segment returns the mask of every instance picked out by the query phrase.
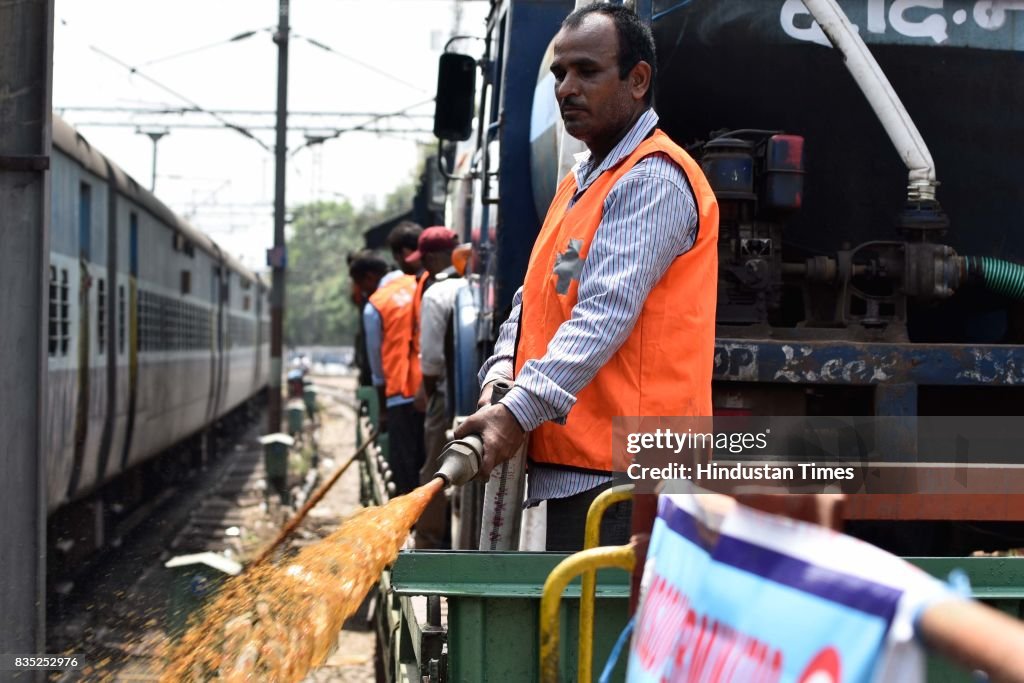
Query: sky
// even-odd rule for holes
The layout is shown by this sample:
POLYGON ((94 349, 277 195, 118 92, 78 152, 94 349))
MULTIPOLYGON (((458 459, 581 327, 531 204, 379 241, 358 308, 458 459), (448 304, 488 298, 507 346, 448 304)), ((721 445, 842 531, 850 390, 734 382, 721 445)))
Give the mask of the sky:
MULTIPOLYGON (((88 107, 146 108, 200 105, 202 109, 273 111, 276 107, 277 49, 271 37, 278 19, 278 0, 55 0, 53 109, 144 187, 150 186, 153 144, 146 132, 164 129, 149 123, 214 126, 218 128, 174 128, 158 142, 156 193, 161 200, 253 269, 262 269, 273 236, 274 130, 250 130, 267 149, 208 115, 190 114, 169 116, 80 109, 88 107), (230 42, 231 37, 254 30, 253 36, 230 42), (105 122, 128 126, 99 126, 105 122)), ((289 126, 305 128, 289 132, 288 206, 316 200, 350 201, 357 206, 378 201, 413 175, 421 143, 437 145, 431 133, 437 59, 456 24, 456 0, 292 0, 290 6, 289 109, 294 112, 390 113, 403 110, 422 116, 383 119, 377 125, 397 131, 388 133, 348 132, 318 145, 306 146, 307 138, 368 122, 369 116, 290 116, 289 126), (331 51, 311 45, 315 40, 331 51)), ((489 2, 462 1, 460 34, 482 35, 489 2)), ((273 127, 274 115, 222 114, 228 123, 245 127, 273 127)))

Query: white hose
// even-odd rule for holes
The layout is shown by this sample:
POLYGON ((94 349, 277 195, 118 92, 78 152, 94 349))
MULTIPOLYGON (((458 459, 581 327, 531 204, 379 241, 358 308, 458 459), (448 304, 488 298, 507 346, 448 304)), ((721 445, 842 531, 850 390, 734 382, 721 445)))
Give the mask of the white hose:
POLYGON ((935 165, 929 150, 918 129, 882 70, 862 39, 852 26, 836 0, 803 0, 804 4, 832 43, 843 55, 848 70, 863 93, 889 136, 901 158, 909 170, 908 200, 934 200, 937 185, 935 165))
MULTIPOLYGON (((513 457, 492 470, 485 487, 480 531, 479 550, 519 550, 522 507, 525 491, 525 446, 517 450, 513 457)), ((512 388, 510 383, 499 382, 494 385, 490 403, 495 404, 512 388)))

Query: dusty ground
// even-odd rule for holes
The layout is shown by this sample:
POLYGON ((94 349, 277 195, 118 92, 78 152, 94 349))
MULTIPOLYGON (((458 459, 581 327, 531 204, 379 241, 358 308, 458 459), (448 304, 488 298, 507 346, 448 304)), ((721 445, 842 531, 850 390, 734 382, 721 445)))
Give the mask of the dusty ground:
MULTIPOLYGON (((233 453, 202 477, 209 480, 172 503, 178 517, 166 511, 154 521, 152 531, 110 558, 105 567, 89 580, 89 588, 71 604, 50 632, 54 651, 82 653, 92 665, 106 660, 100 671, 85 675, 78 673, 50 677, 54 680, 157 681, 162 647, 169 630, 168 610, 174 576, 162 563, 175 555, 211 550, 243 561, 255 557, 276 535, 290 513, 275 503, 265 504, 265 484, 261 450, 256 440, 260 429, 254 428, 232 447, 233 453), (176 525, 161 536, 156 527, 176 525)), ((318 446, 321 483, 354 453, 355 417, 349 397, 354 397, 355 379, 346 377, 314 377, 314 382, 329 389, 321 395, 321 421, 315 435, 318 446)), ((375 680, 373 660, 374 634, 366 620, 352 619, 339 634, 337 648, 323 665, 304 680, 312 682, 368 683, 375 680)), ((312 543, 335 530, 343 519, 359 508, 359 469, 353 463, 292 536, 289 545, 296 547, 312 543)))
MULTIPOLYGON (((351 621, 339 634, 338 645, 323 666, 306 678, 306 682, 333 683, 367 683, 375 681, 373 661, 374 633, 367 625, 351 621)), ((336 462, 345 461, 355 449, 355 431, 354 412, 326 393, 321 401, 326 408, 320 432, 320 453, 336 462)), ((326 531, 334 530, 339 521, 360 507, 358 467, 354 465, 346 471, 320 504, 311 511, 306 527, 320 526, 326 531)), ((354 395, 356 385, 353 378, 317 378, 316 384, 349 391, 354 395)), ((321 466, 321 470, 327 477, 333 469, 321 466)))

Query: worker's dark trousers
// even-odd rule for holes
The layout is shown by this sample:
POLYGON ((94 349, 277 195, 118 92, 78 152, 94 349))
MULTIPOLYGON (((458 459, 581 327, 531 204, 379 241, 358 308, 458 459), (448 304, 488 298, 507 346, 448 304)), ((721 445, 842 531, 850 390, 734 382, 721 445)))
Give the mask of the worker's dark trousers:
POLYGON ((406 494, 419 486, 419 472, 425 460, 424 441, 424 415, 416 410, 411 402, 406 404, 388 408, 389 464, 398 495, 406 494))
MULTIPOLYGON (((420 484, 428 483, 435 475, 439 467, 439 458, 446 442, 445 433, 452 425, 447 412, 447 401, 444 392, 437 391, 429 398, 424 425, 424 438, 426 461, 420 472, 420 484)), ((442 494, 434 496, 417 522, 415 528, 415 543, 417 549, 433 549, 449 547, 445 542, 446 530, 449 520, 447 497, 442 494)))
MULTIPOLYGON (((603 491, 611 487, 609 483, 567 498, 547 499, 546 536, 546 551, 576 551, 583 550, 586 516, 592 502, 603 491)), ((609 507, 604 515, 600 533, 600 545, 619 545, 627 543, 630 539, 632 502, 622 502, 609 507)))

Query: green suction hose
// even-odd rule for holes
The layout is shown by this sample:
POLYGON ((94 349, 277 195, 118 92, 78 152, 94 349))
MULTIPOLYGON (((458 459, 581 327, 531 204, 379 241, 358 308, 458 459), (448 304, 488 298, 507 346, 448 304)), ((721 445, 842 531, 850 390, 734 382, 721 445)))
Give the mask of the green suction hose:
POLYGON ((1024 299, 1024 265, 996 258, 970 256, 965 258, 967 275, 969 279, 976 279, 981 282, 989 289, 997 293, 1016 299, 1024 299))

